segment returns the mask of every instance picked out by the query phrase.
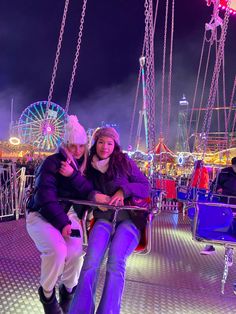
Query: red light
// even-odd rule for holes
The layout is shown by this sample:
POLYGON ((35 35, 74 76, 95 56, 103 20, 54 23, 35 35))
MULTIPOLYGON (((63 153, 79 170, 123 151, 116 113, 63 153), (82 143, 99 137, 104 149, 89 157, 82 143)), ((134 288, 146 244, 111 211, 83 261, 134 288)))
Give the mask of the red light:
MULTIPOLYGON (((236 14, 236 1, 234 0, 232 0, 229 7, 230 9, 230 13, 235 14, 236 14)), ((219 7, 220 7, 225 10, 227 7, 228 0, 220 0, 220 2, 219 7)))

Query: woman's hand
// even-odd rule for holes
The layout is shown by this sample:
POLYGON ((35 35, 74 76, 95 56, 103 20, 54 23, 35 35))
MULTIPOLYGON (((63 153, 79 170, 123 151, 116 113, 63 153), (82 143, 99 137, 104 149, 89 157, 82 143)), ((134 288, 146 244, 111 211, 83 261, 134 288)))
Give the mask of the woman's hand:
POLYGON ((65 238, 70 237, 71 231, 71 225, 69 224, 65 226, 62 230, 62 236, 65 238))
POLYGON ((124 206, 124 194, 122 190, 120 188, 111 198, 109 204, 110 205, 120 206, 124 206))
MULTIPOLYGON (((96 203, 108 204, 111 198, 111 197, 105 194, 104 194, 99 193, 95 194, 95 199, 96 203)), ((104 212, 108 210, 108 208, 100 206, 98 207, 101 211, 105 211, 104 212)))
POLYGON ((73 174, 74 170, 70 165, 68 162, 62 161, 61 162, 61 167, 59 171, 60 174, 66 177, 70 177, 73 174))
POLYGON ((100 193, 96 193, 98 194, 95 194, 95 199, 96 203, 107 204, 108 204, 111 198, 111 197, 105 194, 100 193))

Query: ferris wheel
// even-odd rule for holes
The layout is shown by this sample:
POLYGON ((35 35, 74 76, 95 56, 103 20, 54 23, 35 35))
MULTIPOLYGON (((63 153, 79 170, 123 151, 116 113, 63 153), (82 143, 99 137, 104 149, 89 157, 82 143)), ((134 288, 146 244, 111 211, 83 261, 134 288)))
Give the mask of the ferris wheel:
POLYGON ((18 128, 19 136, 23 144, 24 143, 31 144, 41 150, 46 151, 51 151, 55 149, 60 144, 62 136, 64 132, 64 125, 66 117, 66 114, 63 108, 56 104, 51 101, 49 108, 47 108, 48 101, 38 101, 28 106, 22 113, 19 119, 18 124, 18 128))

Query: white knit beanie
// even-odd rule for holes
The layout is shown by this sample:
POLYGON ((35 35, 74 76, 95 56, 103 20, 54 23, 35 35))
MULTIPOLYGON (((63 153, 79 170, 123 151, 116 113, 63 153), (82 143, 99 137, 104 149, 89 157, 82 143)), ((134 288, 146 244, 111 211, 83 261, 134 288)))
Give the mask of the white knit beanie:
POLYGON ((87 136, 86 132, 84 128, 78 121, 77 117, 74 115, 70 115, 69 117, 68 115, 67 121, 65 125, 64 142, 66 144, 86 144, 87 142, 87 136))

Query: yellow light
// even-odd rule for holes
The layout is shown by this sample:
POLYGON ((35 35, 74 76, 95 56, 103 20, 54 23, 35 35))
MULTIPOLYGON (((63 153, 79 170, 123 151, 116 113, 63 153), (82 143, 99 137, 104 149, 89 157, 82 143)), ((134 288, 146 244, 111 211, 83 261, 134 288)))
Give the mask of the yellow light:
POLYGON ((11 137, 9 140, 10 144, 15 145, 19 145, 20 143, 20 139, 16 137, 11 137))

